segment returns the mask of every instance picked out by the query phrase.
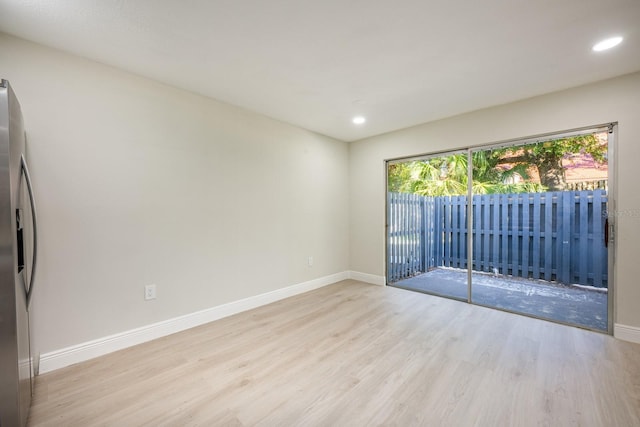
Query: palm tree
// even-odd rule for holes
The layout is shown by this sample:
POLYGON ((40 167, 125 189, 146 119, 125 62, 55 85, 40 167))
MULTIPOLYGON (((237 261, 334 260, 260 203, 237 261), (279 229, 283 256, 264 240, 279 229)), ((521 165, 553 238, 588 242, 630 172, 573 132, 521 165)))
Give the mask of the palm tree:
MULTIPOLYGON (((468 182, 468 160, 466 154, 455 154, 447 156, 434 158, 426 160, 390 165, 389 170, 389 192, 404 192, 418 194, 425 196, 447 196, 466 195, 468 182)), ((528 177, 524 166, 518 165, 510 169, 506 169, 498 167, 499 158, 487 151, 480 151, 472 153, 473 167, 472 173, 473 177, 472 194, 514 193, 520 192, 543 191, 543 187, 538 184, 529 182, 515 183, 508 183, 508 178, 518 174, 523 177, 528 177)))

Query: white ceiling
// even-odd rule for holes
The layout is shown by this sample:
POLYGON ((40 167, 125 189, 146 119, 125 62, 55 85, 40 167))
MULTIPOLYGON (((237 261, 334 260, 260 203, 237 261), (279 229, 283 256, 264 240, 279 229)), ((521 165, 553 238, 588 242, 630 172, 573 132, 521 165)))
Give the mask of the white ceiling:
POLYGON ((0 31, 60 49, 245 108, 346 142, 473 110, 488 107, 640 70, 640 0, 205 0, 0 0, 0 31), (624 43, 611 51, 593 53, 590 48, 597 40, 613 35, 623 35, 624 43), (355 114, 367 116, 367 123, 358 127, 350 121, 355 114))

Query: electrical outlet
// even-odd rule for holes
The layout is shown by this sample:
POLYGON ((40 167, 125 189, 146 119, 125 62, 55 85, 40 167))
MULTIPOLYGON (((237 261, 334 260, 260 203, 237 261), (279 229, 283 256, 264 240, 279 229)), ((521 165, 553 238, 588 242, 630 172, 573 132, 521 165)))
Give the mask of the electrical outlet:
POLYGON ((308 265, 309 267, 313 266, 313 258, 314 257, 310 256, 308 258, 308 265))
POLYGON ((150 285, 146 285, 144 289, 144 296, 145 300, 149 300, 156 299, 156 287, 155 283, 150 285))

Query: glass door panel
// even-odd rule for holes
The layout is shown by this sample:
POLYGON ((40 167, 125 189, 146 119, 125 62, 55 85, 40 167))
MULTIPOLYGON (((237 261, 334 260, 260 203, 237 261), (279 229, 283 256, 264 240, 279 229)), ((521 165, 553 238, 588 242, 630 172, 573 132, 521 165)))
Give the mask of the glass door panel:
POLYGON ((605 235, 608 188, 608 148, 607 131, 515 146, 476 150, 472 151, 473 167, 472 201, 473 221, 472 302, 515 312, 603 331, 608 330, 608 252, 605 235))
POLYGON ((457 152, 415 160, 387 164, 387 284, 397 287, 464 300, 468 300, 467 261, 467 220, 468 164, 466 152, 457 152))

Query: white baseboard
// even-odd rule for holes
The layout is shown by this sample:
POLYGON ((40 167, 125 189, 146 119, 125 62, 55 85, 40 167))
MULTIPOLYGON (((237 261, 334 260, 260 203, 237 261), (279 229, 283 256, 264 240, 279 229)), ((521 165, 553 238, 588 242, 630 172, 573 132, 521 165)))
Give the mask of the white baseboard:
POLYGON ((384 276, 379 276, 371 274, 354 271, 349 271, 349 279, 361 281, 367 283, 376 285, 385 286, 386 281, 384 276))
POLYGON ((636 343, 640 343, 640 328, 615 323, 614 326, 614 337, 618 339, 636 343))
POLYGON ((40 357, 39 374, 48 372, 142 343, 188 329, 245 311, 341 281, 350 278, 350 273, 345 271, 272 291, 207 309, 119 333, 44 354, 40 357))

